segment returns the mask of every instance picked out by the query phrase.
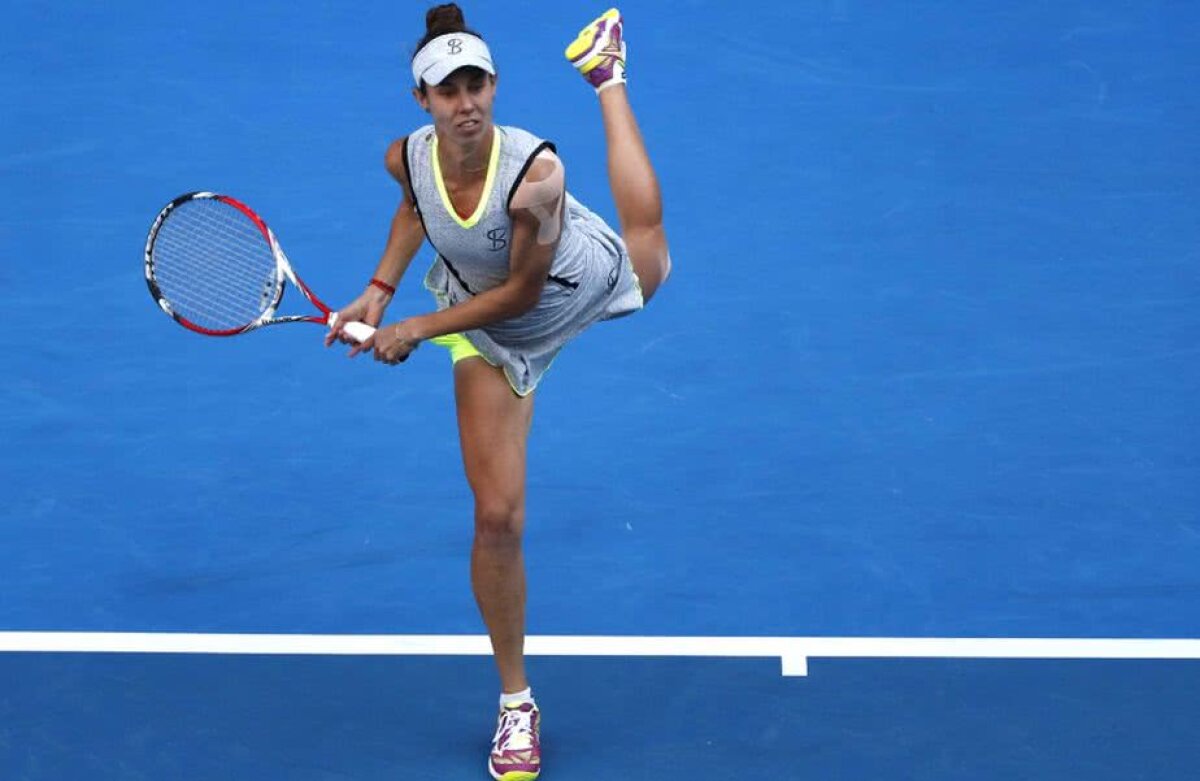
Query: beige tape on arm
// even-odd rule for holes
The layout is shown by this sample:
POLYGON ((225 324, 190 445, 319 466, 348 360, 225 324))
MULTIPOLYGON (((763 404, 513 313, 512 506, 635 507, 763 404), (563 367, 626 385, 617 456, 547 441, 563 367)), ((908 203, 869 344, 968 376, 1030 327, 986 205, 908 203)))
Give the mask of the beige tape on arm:
POLYGON ((523 210, 533 215, 538 221, 537 244, 554 244, 560 236, 562 215, 565 198, 565 170, 557 156, 548 150, 543 150, 536 158, 513 197, 511 208, 523 210))

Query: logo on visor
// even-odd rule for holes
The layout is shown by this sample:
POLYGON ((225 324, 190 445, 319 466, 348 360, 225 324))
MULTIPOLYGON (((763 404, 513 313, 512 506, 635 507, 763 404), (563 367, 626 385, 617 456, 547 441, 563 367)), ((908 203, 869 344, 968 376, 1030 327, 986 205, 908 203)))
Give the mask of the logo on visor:
POLYGON ((462 50, 462 39, 452 38, 447 41, 448 49, 450 54, 455 55, 460 54, 462 50))

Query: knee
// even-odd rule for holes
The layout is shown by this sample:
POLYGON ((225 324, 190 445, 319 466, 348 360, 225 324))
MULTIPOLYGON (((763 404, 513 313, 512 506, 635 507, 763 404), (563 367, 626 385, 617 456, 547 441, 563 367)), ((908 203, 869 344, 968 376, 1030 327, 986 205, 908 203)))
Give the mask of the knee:
POLYGON ((487 546, 501 547, 519 545, 523 531, 524 515, 523 502, 510 498, 477 498, 475 512, 475 535, 478 542, 487 546))
POLYGON ((641 254, 652 256, 662 256, 667 254, 668 243, 664 225, 661 220, 624 228, 622 234, 627 246, 641 254))
POLYGON ((627 232, 624 237, 631 262, 642 286, 644 299, 647 303, 657 289, 664 283, 671 273, 671 256, 662 223, 652 226, 648 226, 627 232))
POLYGON ((647 261, 635 266, 635 270, 638 275, 643 297, 643 303, 647 305, 655 294, 667 280, 671 272, 671 259, 669 253, 664 250, 647 261))

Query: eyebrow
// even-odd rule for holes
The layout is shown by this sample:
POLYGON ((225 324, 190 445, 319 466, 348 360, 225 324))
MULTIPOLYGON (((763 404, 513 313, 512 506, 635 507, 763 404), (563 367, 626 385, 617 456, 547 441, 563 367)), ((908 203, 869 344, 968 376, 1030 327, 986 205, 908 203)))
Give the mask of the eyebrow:
MULTIPOLYGON (((481 85, 486 82, 486 75, 482 76, 472 77, 467 80, 466 85, 470 87, 481 85)), ((458 88, 457 82, 443 82, 438 84, 435 88, 439 89, 452 91, 458 88)))

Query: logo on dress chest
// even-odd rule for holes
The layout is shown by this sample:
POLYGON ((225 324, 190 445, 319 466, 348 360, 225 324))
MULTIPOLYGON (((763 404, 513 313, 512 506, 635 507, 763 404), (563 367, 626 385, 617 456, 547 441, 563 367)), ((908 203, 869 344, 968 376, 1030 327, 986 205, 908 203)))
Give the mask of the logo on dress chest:
POLYGON ((507 229, 503 226, 487 230, 487 237, 491 243, 490 251, 499 251, 503 249, 508 245, 507 234, 507 229))

